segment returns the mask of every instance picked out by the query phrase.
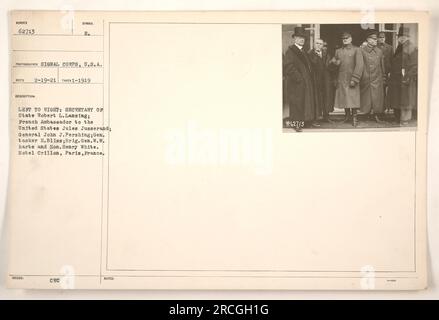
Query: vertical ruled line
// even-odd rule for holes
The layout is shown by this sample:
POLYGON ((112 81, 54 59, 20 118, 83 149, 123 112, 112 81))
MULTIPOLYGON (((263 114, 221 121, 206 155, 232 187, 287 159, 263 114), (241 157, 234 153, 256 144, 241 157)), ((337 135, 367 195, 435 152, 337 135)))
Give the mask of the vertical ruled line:
MULTIPOLYGON (((99 283, 102 284, 102 266, 103 244, 103 223, 104 201, 104 167, 105 155, 103 155, 101 165, 101 232, 100 255, 100 272, 99 283)), ((105 20, 103 20, 102 35, 103 33, 102 42, 102 52, 103 50, 102 59, 102 84, 103 82, 102 91, 102 126, 105 126, 105 118, 104 114, 105 110, 105 51, 104 53, 105 39, 104 33, 105 31, 105 20)), ((102 150, 105 151, 104 143, 102 143, 102 150)))

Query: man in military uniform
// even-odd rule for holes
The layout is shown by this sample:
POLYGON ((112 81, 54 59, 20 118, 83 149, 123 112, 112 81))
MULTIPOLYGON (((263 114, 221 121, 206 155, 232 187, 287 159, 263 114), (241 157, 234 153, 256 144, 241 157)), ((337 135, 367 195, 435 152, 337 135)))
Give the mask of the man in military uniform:
POLYGON ((393 47, 385 42, 386 41, 385 32, 379 32, 378 35, 378 43, 377 45, 379 49, 383 52, 384 60, 385 73, 386 75, 390 72, 391 58, 392 60, 393 51, 393 47))
POLYGON ((342 35, 343 46, 335 51, 335 56, 331 59, 330 63, 338 68, 337 83, 334 106, 336 108, 344 108, 345 112, 345 117, 344 122, 349 121, 352 113, 352 124, 355 128, 358 122, 357 119, 357 112, 360 107, 360 89, 359 84, 363 69, 363 57, 361 53, 361 49, 352 44, 352 37, 350 33, 344 32, 342 35))
POLYGON ((390 71, 389 90, 390 105, 394 109, 395 115, 395 120, 400 123, 401 126, 406 126, 412 118, 412 112, 417 110, 417 83, 418 61, 418 49, 410 40, 410 30, 406 27, 400 27, 398 34, 398 46, 392 58, 390 71))
POLYGON ((286 94, 289 107, 289 121, 296 131, 300 132, 304 126, 319 126, 315 123, 316 117, 316 107, 315 84, 312 72, 312 67, 307 54, 304 49, 305 39, 306 36, 305 31, 302 27, 296 27, 292 36, 294 40, 294 44, 288 48, 285 54, 283 64, 283 75, 286 81, 286 94))
POLYGON ((383 53, 377 46, 377 32, 372 29, 367 32, 366 45, 361 50, 363 56, 364 62, 363 72, 360 83, 360 111, 363 113, 372 115, 376 122, 381 122, 378 115, 384 112, 384 84, 385 70, 383 53))

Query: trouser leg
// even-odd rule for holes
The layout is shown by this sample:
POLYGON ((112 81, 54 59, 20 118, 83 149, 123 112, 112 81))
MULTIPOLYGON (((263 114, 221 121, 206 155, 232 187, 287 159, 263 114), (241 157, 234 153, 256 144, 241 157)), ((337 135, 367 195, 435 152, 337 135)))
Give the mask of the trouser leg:
POLYGON ((378 123, 384 122, 380 119, 383 119, 384 115, 383 113, 377 112, 374 111, 373 115, 373 119, 378 123))
POLYGON ((323 121, 330 123, 333 123, 332 119, 331 121, 329 117, 329 112, 325 110, 324 112, 323 110, 323 121))
POLYGON ((398 123, 400 122, 401 114, 401 110, 396 108, 392 109, 394 110, 394 118, 395 122, 399 122, 398 123))
POLYGON ((400 121, 403 122, 409 122, 407 121, 411 120, 412 116, 412 110, 410 109, 401 109, 400 121))
POLYGON ((350 120, 351 114, 351 110, 352 109, 348 108, 343 109, 345 110, 345 117, 343 121, 344 122, 348 122, 350 120))
POLYGON ((352 110, 352 125, 355 127, 357 127, 358 123, 357 116, 357 110, 358 109, 354 108, 352 110))

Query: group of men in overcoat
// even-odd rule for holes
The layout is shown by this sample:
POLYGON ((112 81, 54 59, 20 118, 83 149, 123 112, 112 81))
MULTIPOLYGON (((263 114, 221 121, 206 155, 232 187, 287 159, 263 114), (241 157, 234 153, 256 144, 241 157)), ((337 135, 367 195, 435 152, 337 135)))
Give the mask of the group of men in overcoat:
POLYGON ((296 27, 293 34, 294 44, 288 48, 283 57, 283 74, 285 83, 286 97, 289 107, 289 125, 297 131, 301 131, 303 127, 311 126, 320 127, 320 120, 331 122, 328 114, 336 108, 341 108, 345 110, 344 122, 352 121, 354 128, 358 125, 357 113, 366 114, 378 122, 383 122, 380 118, 386 109, 393 109, 396 121, 402 126, 407 125, 412 116, 412 110, 416 110, 417 92, 417 49, 410 41, 409 30, 405 27, 400 28, 398 34, 398 46, 394 54, 392 46, 385 43, 385 33, 379 33, 374 30, 368 30, 365 43, 361 47, 353 46, 352 41, 352 35, 347 32, 342 33, 342 46, 336 50, 333 57, 329 57, 322 39, 316 39, 313 49, 307 52, 304 49, 306 36, 303 27, 296 27))

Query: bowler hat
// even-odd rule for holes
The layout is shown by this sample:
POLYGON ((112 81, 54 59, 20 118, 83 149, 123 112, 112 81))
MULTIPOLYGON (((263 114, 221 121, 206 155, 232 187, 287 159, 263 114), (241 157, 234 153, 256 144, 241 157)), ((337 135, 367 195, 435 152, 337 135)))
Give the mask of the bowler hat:
POLYGON ((302 27, 295 27, 294 30, 294 34, 293 32, 292 37, 296 36, 303 37, 305 38, 306 36, 305 29, 302 27))
POLYGON ((407 27, 401 26, 399 29, 397 37, 398 36, 409 36, 410 34, 410 29, 407 27))

